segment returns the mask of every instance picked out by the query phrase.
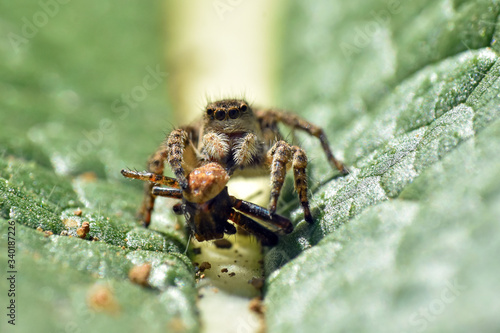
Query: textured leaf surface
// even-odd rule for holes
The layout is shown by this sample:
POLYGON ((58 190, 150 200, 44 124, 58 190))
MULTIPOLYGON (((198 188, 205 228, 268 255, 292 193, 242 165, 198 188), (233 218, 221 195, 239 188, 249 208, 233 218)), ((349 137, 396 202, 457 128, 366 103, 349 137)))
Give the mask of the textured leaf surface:
MULTIPOLYGON (((192 263, 184 254, 186 242, 184 232, 175 230, 174 219, 166 219, 161 232, 138 228, 134 215, 142 196, 139 184, 123 180, 119 170, 126 167, 141 168, 150 153, 162 139, 164 130, 170 127, 170 113, 165 101, 165 70, 158 65, 162 63, 160 1, 147 6, 137 1, 124 4, 117 1, 70 2, 50 8, 52 14, 46 24, 37 25, 29 36, 23 32, 25 21, 40 19, 48 11, 37 2, 22 1, 15 4, 2 4, 0 87, 0 251, 7 254, 7 221, 16 221, 17 316, 15 332, 143 332, 197 332, 199 326, 195 301, 197 296, 192 263), (127 275, 132 266, 151 263, 150 289, 130 283, 127 275), (90 233, 83 239, 78 238, 77 231, 84 221, 90 222, 90 233), (8 37, 14 34, 27 41, 16 46, 8 37), (141 95, 147 74, 148 89, 145 96, 141 95), (152 77, 152 72, 157 73, 156 84, 152 77)), ((2 318, 0 331, 7 332, 12 327, 2 318)), ((0 290, 8 290, 7 279, 1 278, 0 290)))
MULTIPOLYGON (((267 286, 268 326, 270 332, 346 332, 498 331, 500 304, 489 296, 500 292, 497 284, 500 268, 491 253, 498 251, 498 208, 500 203, 499 154, 500 142, 500 65, 496 40, 499 8, 498 1, 437 1, 403 2, 395 13, 390 13, 390 2, 378 1, 331 2, 321 1, 314 4, 295 3, 291 9, 292 25, 288 35, 283 99, 292 107, 302 106, 306 117, 325 126, 332 137, 333 145, 351 168, 350 176, 329 181, 314 194, 313 210, 319 220, 312 227, 303 221, 300 210, 295 212, 296 230, 266 255, 266 267, 271 276, 267 286), (355 43, 362 39, 360 31, 365 31, 366 43, 355 43), (376 21, 381 14, 388 19, 376 21), (344 52, 348 45, 352 53, 344 52)), ((322 153, 313 140, 303 139, 312 159, 311 165, 312 183, 323 182, 332 173, 322 161, 322 153)))

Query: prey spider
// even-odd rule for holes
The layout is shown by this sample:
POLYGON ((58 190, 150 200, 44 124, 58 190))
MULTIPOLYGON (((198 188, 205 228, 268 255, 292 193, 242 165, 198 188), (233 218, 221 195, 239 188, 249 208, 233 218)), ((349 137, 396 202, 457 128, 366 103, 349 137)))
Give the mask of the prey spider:
MULTIPOLYGON (((166 160, 174 173, 180 187, 185 190, 189 187, 186 177, 192 170, 209 162, 215 162, 221 165, 229 175, 253 176, 271 174, 271 195, 269 205, 269 213, 275 213, 278 199, 284 182, 287 169, 294 168, 294 185, 304 212, 304 219, 311 224, 313 220, 310 210, 307 192, 307 180, 306 175, 307 157, 305 151, 298 146, 292 145, 284 141, 277 124, 282 123, 290 127, 302 130, 318 138, 330 164, 344 174, 349 173, 342 163, 334 157, 325 134, 321 128, 295 115, 278 110, 254 108, 244 100, 238 99, 224 99, 207 104, 201 120, 193 125, 175 129, 168 135, 166 140, 149 159, 147 168, 149 172, 158 175, 163 175, 166 160)), ((154 208, 155 196, 152 192, 153 184, 146 184, 144 200, 139 212, 140 219, 146 227, 150 224, 151 214, 154 208)))
POLYGON ((193 234, 198 241, 203 241, 223 238, 224 234, 236 234, 236 227, 228 222, 229 220, 260 239, 263 245, 272 246, 278 243, 278 235, 270 229, 274 229, 278 234, 287 234, 293 231, 293 225, 288 219, 276 214, 272 214, 264 208, 249 202, 241 200, 229 195, 226 185, 229 179, 227 172, 217 163, 208 163, 190 172, 187 177, 188 186, 184 189, 180 189, 180 185, 176 179, 152 173, 144 173, 127 170, 120 171, 125 177, 148 181, 153 184, 152 194, 156 196, 163 196, 182 200, 182 202, 175 205, 174 210, 175 214, 183 215, 193 234), (268 228, 257 222, 253 218, 261 220, 268 228), (159 187, 156 185, 165 185, 170 188, 159 187))

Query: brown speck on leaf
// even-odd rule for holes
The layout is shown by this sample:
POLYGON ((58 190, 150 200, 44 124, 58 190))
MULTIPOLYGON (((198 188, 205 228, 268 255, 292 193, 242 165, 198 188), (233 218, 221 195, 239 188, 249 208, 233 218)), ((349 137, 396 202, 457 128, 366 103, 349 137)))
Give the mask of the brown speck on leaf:
POLYGON ((86 222, 83 222, 81 227, 77 229, 77 234, 80 238, 85 239, 88 234, 90 231, 90 227, 89 222, 85 221, 86 222))
POLYGON ((234 272, 232 272, 228 274, 230 277, 233 277, 237 274, 234 272))
POLYGON ((107 285, 96 284, 89 289, 87 296, 87 303, 90 309, 97 312, 103 312, 112 315, 116 315, 120 312, 120 307, 114 295, 112 290, 107 285))
POLYGON ((201 254, 201 248, 193 248, 193 254, 197 255, 201 254))
POLYGON ((200 272, 202 272, 206 270, 207 269, 211 269, 211 264, 208 262, 202 262, 200 266, 199 267, 200 272))
POLYGON ((249 309, 254 312, 260 315, 262 315, 263 314, 265 310, 263 304, 262 305, 262 300, 260 297, 256 297, 249 301, 249 309))
POLYGON ((230 249, 232 246, 233 245, 229 240, 225 239, 218 239, 214 241, 215 246, 220 249, 230 249))
POLYGON ((43 232, 43 229, 41 227, 37 227, 37 229, 36 230, 40 232, 43 232))
POLYGON ((53 236, 53 232, 49 230, 48 230, 44 232, 44 236, 47 237, 51 236, 52 234, 53 236))
POLYGON ((226 268, 224 268, 222 269, 221 270, 222 273, 227 273, 228 271, 228 269, 226 268))
POLYGON ((201 274, 200 277, 200 279, 204 279, 205 278, 205 274, 201 274))
POLYGON ((82 210, 79 208, 72 213, 76 216, 81 216, 82 214, 82 210))
POLYGON ((135 266, 129 271, 128 276, 131 282, 143 286, 149 286, 148 282, 147 280, 150 274, 151 268, 151 264, 149 263, 145 263, 147 264, 139 265, 135 266))

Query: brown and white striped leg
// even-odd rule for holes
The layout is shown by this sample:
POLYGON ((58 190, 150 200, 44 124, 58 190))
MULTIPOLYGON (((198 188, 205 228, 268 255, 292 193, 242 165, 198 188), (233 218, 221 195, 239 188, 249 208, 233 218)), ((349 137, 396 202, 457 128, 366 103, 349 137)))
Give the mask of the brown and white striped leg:
POLYGON ((184 170, 182 166, 184 152, 189 138, 188 132, 183 129, 177 129, 172 131, 169 135, 167 139, 166 145, 167 145, 168 162, 172 169, 177 179, 179 184, 182 189, 186 189, 188 185, 184 170))
POLYGON ((291 157, 291 146, 286 142, 281 140, 276 142, 269 152, 268 155, 268 161, 270 161, 271 177, 271 195, 269 207, 269 211, 272 215, 275 213, 279 196, 285 179, 287 168, 287 164, 289 164, 291 157))
POLYGON ((294 174, 294 186, 297 193, 304 212, 304 216, 305 220, 309 223, 313 223, 313 219, 310 211, 308 198, 307 194, 308 190, 306 170, 307 164, 307 157, 304 150, 297 146, 292 146, 293 158, 292 166, 294 174))

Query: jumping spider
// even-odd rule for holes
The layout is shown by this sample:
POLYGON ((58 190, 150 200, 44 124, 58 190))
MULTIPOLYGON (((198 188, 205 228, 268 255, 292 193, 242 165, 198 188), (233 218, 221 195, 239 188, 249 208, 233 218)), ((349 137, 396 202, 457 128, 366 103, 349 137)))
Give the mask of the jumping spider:
MULTIPOLYGON (((271 173, 271 195, 268 212, 275 213, 279 195, 288 169, 292 167, 294 171, 294 185, 303 209, 305 219, 309 224, 313 222, 307 195, 307 182, 306 175, 307 157, 303 148, 285 142, 278 128, 278 122, 302 130, 318 138, 330 164, 344 174, 349 173, 342 163, 334 157, 325 134, 322 129, 293 114, 271 109, 253 109, 246 101, 239 99, 225 99, 209 103, 206 107, 202 119, 198 123, 173 130, 168 136, 166 140, 150 158, 148 162, 148 171, 157 175, 163 175, 165 160, 170 165, 181 188, 188 189, 188 182, 186 177, 193 169, 210 162, 215 162, 223 166, 229 175, 255 176, 271 173)), ((151 213, 154 208, 155 196, 152 192, 153 184, 146 184, 144 200, 139 212, 140 217, 146 227, 150 224, 151 213)))
POLYGON ((241 200, 229 195, 226 186, 229 176, 219 163, 208 163, 190 172, 187 177, 188 186, 184 189, 180 189, 180 185, 176 179, 152 173, 144 173, 122 169, 122 173, 125 177, 148 181, 153 185, 152 194, 156 196, 163 196, 183 200, 174 206, 174 212, 184 216, 195 237, 199 241, 218 239, 222 238, 225 234, 235 234, 237 230, 233 224, 228 223, 229 220, 260 239, 263 245, 272 246, 277 244, 278 236, 271 229, 280 234, 287 234, 293 231, 293 225, 288 219, 276 214, 272 214, 264 208, 249 202, 241 200), (265 224, 263 225, 257 222, 251 218, 257 218, 265 224), (170 188, 159 187, 155 185, 165 185, 170 188))

